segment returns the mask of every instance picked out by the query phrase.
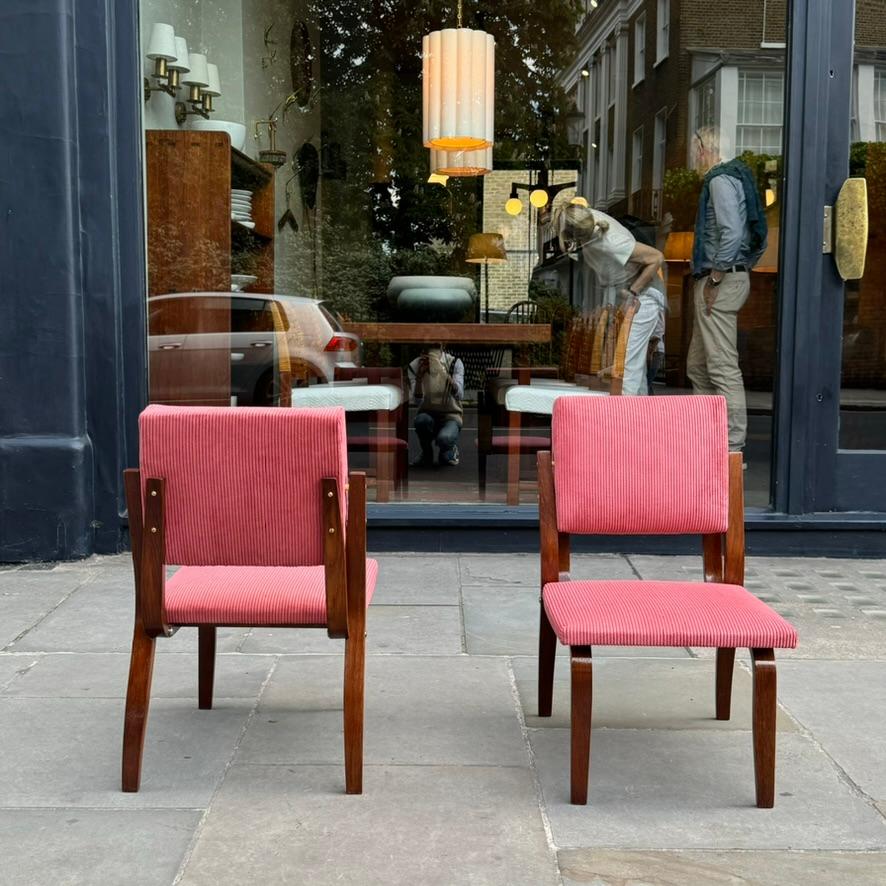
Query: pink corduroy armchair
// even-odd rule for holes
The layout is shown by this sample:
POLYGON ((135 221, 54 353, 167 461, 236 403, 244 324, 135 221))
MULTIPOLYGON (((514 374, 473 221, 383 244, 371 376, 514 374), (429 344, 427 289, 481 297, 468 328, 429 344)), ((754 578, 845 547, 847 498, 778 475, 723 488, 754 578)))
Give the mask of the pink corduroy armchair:
POLYGON ((789 623, 744 588, 744 532, 742 455, 728 452, 725 401, 717 396, 612 398, 563 397, 555 403, 552 424, 552 451, 538 454, 542 592, 540 619, 538 698, 539 716, 551 716, 556 641, 571 648, 571 802, 587 803, 592 712, 592 646, 716 647, 716 719, 729 720, 735 648, 749 647, 753 669, 753 745, 757 806, 774 806, 776 721, 776 677, 774 648, 794 648, 798 635, 789 623), (570 534, 640 535, 702 535, 705 582, 642 580, 570 580, 570 534))
POLYGON ((140 469, 125 471, 136 593, 135 618, 124 727, 122 771, 122 790, 134 793, 139 787, 156 638, 172 635, 179 627, 198 627, 199 708, 212 708, 216 635, 217 626, 325 628, 330 637, 344 639, 344 748, 346 792, 362 793, 363 720, 366 610, 376 585, 377 563, 366 558, 365 474, 348 474, 344 411, 338 408, 299 410, 264 408, 237 409, 149 406, 140 417, 140 469), (166 580, 167 563, 182 567, 166 580))

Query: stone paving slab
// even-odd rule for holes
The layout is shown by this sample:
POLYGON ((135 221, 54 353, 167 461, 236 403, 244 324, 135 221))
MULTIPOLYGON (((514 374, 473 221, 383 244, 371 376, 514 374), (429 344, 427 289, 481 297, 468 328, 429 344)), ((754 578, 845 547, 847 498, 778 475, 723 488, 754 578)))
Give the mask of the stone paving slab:
POLYGON ((379 565, 379 578, 372 605, 459 605, 459 580, 458 557, 451 555, 435 554, 404 554, 400 555, 375 555, 379 565))
POLYGON ((563 850, 557 854, 564 886, 587 884, 594 886, 719 886, 797 886, 802 883, 843 884, 850 886, 881 886, 886 880, 886 853, 867 853, 739 851, 627 852, 600 850, 563 850))
MULTIPOLYGON (((12 680, 5 692, 7 696, 41 698, 125 698, 130 657, 128 653, 60 653, 36 656, 32 667, 12 680)), ((218 654, 216 658, 215 698, 256 698, 275 660, 273 656, 258 656, 218 654)), ((156 657, 152 685, 152 698, 180 698, 196 700, 198 669, 197 654, 171 653, 156 657)), ((5 662, 0 656, 0 673, 5 662)), ((21 661, 29 661, 23 655, 21 661)))
POLYGON ((548 848, 529 770, 521 767, 367 766, 362 796, 344 796, 339 767, 233 765, 217 795, 180 882, 182 886, 216 886, 220 883, 298 883, 373 886, 450 886, 469 883, 473 886, 551 886, 560 883, 553 856, 548 848))
POLYGON ((0 653, 0 693, 4 692, 6 687, 22 673, 32 666, 37 660, 39 656, 33 655, 16 655, 0 653))
POLYGON ((58 586, 41 587, 38 583, 32 587, 0 591, 0 650, 12 648, 16 640, 40 622, 73 591, 73 587, 64 589, 58 586))
POLYGON ((126 884, 130 886, 167 886, 173 882, 202 813, 190 810, 119 810, 67 809, 49 810, 17 809, 0 811, 0 857, 2 861, 2 882, 19 886, 45 886, 59 884, 68 886, 94 886, 98 884, 126 884))
MULTIPOLYGON (((461 586, 493 587, 498 586, 528 586, 538 590, 540 586, 540 561, 538 554, 464 554, 459 557, 461 586)), ((571 559, 571 575, 575 578, 619 578, 628 579, 637 577, 629 561, 624 556, 615 554, 600 554, 596 555, 576 554, 571 559)))
POLYGON ((780 734, 777 751, 776 806, 771 810, 756 809, 751 734, 747 732, 601 729, 592 732, 591 769, 588 806, 582 807, 569 804, 569 730, 530 729, 530 737, 555 845, 561 848, 589 847, 633 849, 772 849, 873 850, 886 848, 886 821, 874 806, 843 780, 827 758, 809 739, 797 734, 780 734))
MULTIPOLYGON (((367 656, 364 757, 367 763, 497 765, 528 766, 528 757, 514 705, 506 660, 474 659, 465 656, 419 657, 367 656)), ((343 763, 342 736, 342 657, 306 656, 281 660, 267 686, 259 708, 246 733, 237 756, 237 762, 284 763, 343 763)))
MULTIPOLYGON (((366 650, 370 653, 394 653, 411 655, 432 654, 461 654, 463 646, 461 620, 459 606, 372 605, 368 609, 366 650)), ((238 650, 244 653, 273 653, 292 654, 313 653, 326 654, 343 651, 343 640, 331 640, 324 629, 310 630, 256 628, 249 632, 238 650)))
MULTIPOLYGON (((731 718, 727 721, 715 720, 715 673, 710 660, 659 660, 595 657, 593 672, 593 728, 642 729, 673 729, 749 730, 752 723, 752 681, 749 673, 738 667, 734 669, 731 718)), ((553 710, 550 718, 537 717, 537 661, 528 659, 513 659, 513 668, 527 726, 543 728, 569 728, 571 698, 568 660, 558 661, 555 673, 553 710)), ((797 731, 797 726, 781 708, 777 717, 777 729, 784 731, 797 731)))
POLYGON ((156 698, 150 708, 140 793, 126 794, 120 792, 123 704, 118 700, 0 698, 0 780, 0 808, 21 806, 42 807, 201 808, 207 806, 241 735, 254 702, 250 700, 222 700, 213 711, 199 711, 195 702, 156 698))
POLYGON ((886 667, 886 662, 845 661, 841 662, 789 662, 781 664, 778 675, 780 695, 789 710, 858 786, 876 801, 886 803, 886 667))

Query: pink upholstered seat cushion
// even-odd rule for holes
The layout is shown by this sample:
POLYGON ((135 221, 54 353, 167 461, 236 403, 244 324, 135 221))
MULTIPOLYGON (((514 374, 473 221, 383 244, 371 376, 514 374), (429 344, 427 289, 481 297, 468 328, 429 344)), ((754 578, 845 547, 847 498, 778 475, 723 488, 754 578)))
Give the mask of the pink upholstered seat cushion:
MULTIPOLYGON (((184 566, 166 581, 165 604, 169 623, 175 625, 220 625, 243 626, 301 625, 325 625, 327 620, 324 566, 288 567, 184 566)), ((366 559, 366 601, 368 605, 373 595, 377 579, 378 567, 376 560, 366 559)))
POLYGON ((796 631, 791 624, 741 586, 696 582, 621 580, 551 582, 542 589, 545 611, 560 641, 567 645, 671 646, 769 648, 794 648, 797 641, 796 631))
POLYGON ((558 530, 578 534, 697 534, 725 532, 728 521, 728 457, 726 401, 720 396, 665 396, 661 397, 561 397, 555 403, 552 422, 554 472, 558 530))
MULTIPOLYGON (((517 438, 517 448, 523 450, 530 450, 534 451, 550 449, 551 445, 551 441, 550 437, 520 434, 517 438)), ((512 446, 511 442, 512 438, 506 435, 496 435, 492 437, 492 446, 494 449, 507 450, 512 446)))

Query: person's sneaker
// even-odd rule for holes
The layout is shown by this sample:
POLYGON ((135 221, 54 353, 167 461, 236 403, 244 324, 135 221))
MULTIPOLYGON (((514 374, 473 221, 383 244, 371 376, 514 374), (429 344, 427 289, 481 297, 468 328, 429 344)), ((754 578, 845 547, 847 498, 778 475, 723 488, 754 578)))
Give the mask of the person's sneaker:
POLYGON ((433 467, 433 455, 428 455, 423 453, 409 463, 411 467, 433 467))
POLYGON ((440 461, 442 465, 454 467, 459 465, 459 452, 457 446, 453 446, 448 457, 440 461))

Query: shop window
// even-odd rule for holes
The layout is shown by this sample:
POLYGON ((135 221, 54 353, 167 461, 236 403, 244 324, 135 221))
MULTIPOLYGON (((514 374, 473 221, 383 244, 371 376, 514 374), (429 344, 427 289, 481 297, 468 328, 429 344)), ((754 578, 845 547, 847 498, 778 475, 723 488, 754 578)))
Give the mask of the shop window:
POLYGON ((663 109, 655 115, 654 132, 653 175, 653 187, 654 191, 660 191, 663 184, 666 160, 667 120, 667 109, 663 109))
POLYGON ((643 161, 644 129, 642 126, 634 131, 632 139, 632 155, 631 192, 634 193, 642 189, 643 161))
POLYGON ((874 111, 876 131, 876 140, 879 142, 886 142, 886 68, 876 68, 874 76, 874 111))

